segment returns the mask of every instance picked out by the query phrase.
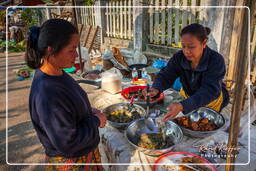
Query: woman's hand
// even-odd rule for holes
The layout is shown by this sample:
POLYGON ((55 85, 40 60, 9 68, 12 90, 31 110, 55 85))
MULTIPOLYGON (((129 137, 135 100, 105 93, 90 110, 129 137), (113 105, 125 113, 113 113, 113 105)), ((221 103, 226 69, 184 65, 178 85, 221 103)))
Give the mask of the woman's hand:
POLYGON ((142 93, 145 98, 148 97, 146 96, 152 97, 156 96, 159 92, 159 90, 155 88, 151 87, 150 89, 149 87, 149 91, 147 94, 147 89, 143 89, 142 93))
POLYGON ((164 123, 165 122, 172 119, 176 116, 182 111, 183 111, 183 107, 181 103, 174 103, 170 105, 167 107, 168 112, 165 114, 165 115, 163 119, 164 123))
POLYGON ((93 115, 97 116, 95 117, 99 117, 98 118, 100 121, 100 126, 98 127, 102 128, 105 127, 107 119, 105 114, 103 113, 97 113, 93 115))

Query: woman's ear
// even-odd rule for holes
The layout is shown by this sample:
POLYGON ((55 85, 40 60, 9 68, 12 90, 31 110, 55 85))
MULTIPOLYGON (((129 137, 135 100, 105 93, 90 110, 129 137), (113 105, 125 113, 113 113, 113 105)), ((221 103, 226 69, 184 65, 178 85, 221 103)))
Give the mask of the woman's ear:
POLYGON ((52 54, 53 50, 53 48, 49 46, 47 48, 47 54, 50 55, 52 54))
POLYGON ((205 48, 207 44, 208 40, 209 39, 205 39, 202 44, 203 44, 203 48, 205 48))

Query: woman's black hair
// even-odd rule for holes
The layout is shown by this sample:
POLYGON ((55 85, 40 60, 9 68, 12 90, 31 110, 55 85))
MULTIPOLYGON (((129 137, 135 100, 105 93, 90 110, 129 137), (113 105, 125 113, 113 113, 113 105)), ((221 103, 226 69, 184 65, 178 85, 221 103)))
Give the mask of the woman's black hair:
POLYGON ((52 54, 56 54, 69 43, 73 34, 78 34, 78 31, 76 27, 71 23, 65 20, 61 19, 50 19, 43 23, 41 27, 31 27, 30 30, 27 42, 27 47, 25 56, 25 60, 27 64, 30 68, 36 69, 40 67, 42 64, 42 59, 46 57, 46 53, 49 46, 53 48, 52 54))
POLYGON ((210 34, 211 30, 210 28, 202 26, 201 24, 200 24, 195 23, 191 24, 183 28, 180 35, 183 36, 185 34, 190 34, 196 37, 197 37, 197 39, 201 42, 202 42, 206 39, 208 39, 208 35, 210 34))

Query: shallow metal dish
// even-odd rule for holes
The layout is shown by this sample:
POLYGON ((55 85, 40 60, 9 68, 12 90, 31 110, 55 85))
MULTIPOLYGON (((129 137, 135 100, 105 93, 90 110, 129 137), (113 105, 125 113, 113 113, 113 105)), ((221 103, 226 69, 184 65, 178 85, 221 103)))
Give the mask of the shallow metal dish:
MULTIPOLYGON (((108 119, 110 114, 110 113, 114 111, 121 110, 128 110, 129 103, 116 103, 118 104, 114 104, 109 106, 103 110, 103 114, 104 112, 107 116, 108 119)), ((115 122, 108 120, 108 123, 113 126, 113 127, 122 129, 127 127, 131 122, 132 124, 132 121, 127 123, 121 123, 115 122)), ((131 110, 135 110, 141 115, 139 116, 144 117, 146 114, 146 112, 144 108, 136 104, 132 104, 134 109, 131 110)))
POLYGON ((148 133, 152 131, 145 125, 144 118, 142 118, 137 120, 136 120, 130 124, 127 128, 125 132, 125 136, 129 143, 136 149, 137 149, 147 155, 154 156, 159 156, 168 152, 174 148, 174 146, 182 141, 183 135, 181 128, 174 122, 173 121, 169 121, 165 122, 164 132, 165 132, 166 137, 170 137, 170 138, 174 144, 174 145, 164 149, 157 149, 151 150, 153 149, 148 149, 140 147, 137 145, 139 140, 140 135, 143 133, 148 133))
POLYGON ((192 137, 201 138, 209 136, 223 129, 225 124, 225 120, 223 116, 219 113, 215 111, 212 109, 204 107, 202 107, 190 113, 185 116, 189 116, 189 119, 192 120, 192 121, 197 119, 198 118, 206 118, 208 119, 218 126, 218 129, 211 131, 194 131, 186 128, 181 125, 179 125, 181 128, 185 136, 186 135, 192 137))
POLYGON ((80 80, 77 80, 78 83, 81 83, 93 85, 98 87, 99 89, 101 86, 101 81, 102 79, 101 78, 93 80, 88 79, 84 78, 85 75, 93 72, 97 70, 89 70, 91 71, 86 71, 82 73, 79 77, 80 80))

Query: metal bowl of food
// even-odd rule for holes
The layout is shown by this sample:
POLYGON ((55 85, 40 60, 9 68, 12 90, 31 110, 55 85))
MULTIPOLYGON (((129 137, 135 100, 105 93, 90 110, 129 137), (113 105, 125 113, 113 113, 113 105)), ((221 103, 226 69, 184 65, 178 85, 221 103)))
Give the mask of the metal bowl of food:
POLYGON ((223 116, 219 113, 209 108, 203 107, 200 108, 190 113, 185 116, 179 117, 174 120, 181 128, 184 134, 191 137, 195 137, 200 138, 209 136, 223 129, 225 125, 225 120, 223 116))
POLYGON ((130 109, 129 105, 131 104, 127 103, 117 103, 119 104, 114 104, 109 106, 103 110, 103 111, 107 116, 108 123, 114 127, 122 129, 122 128, 126 128, 131 122, 137 119, 144 117, 146 114, 146 112, 144 108, 136 104, 133 104, 130 109))
POLYGON ((153 132, 149 129, 145 123, 144 117, 131 123, 127 128, 125 132, 125 136, 129 143, 136 149, 137 149, 147 155, 154 156, 159 156, 168 152, 174 148, 174 146, 182 141, 183 135, 181 128, 175 123, 171 121, 168 121, 164 123, 164 125, 163 129, 161 133, 157 132, 153 132), (159 137, 163 137, 164 135, 164 139, 159 137), (156 139, 158 136, 159 138, 160 139, 156 139))

